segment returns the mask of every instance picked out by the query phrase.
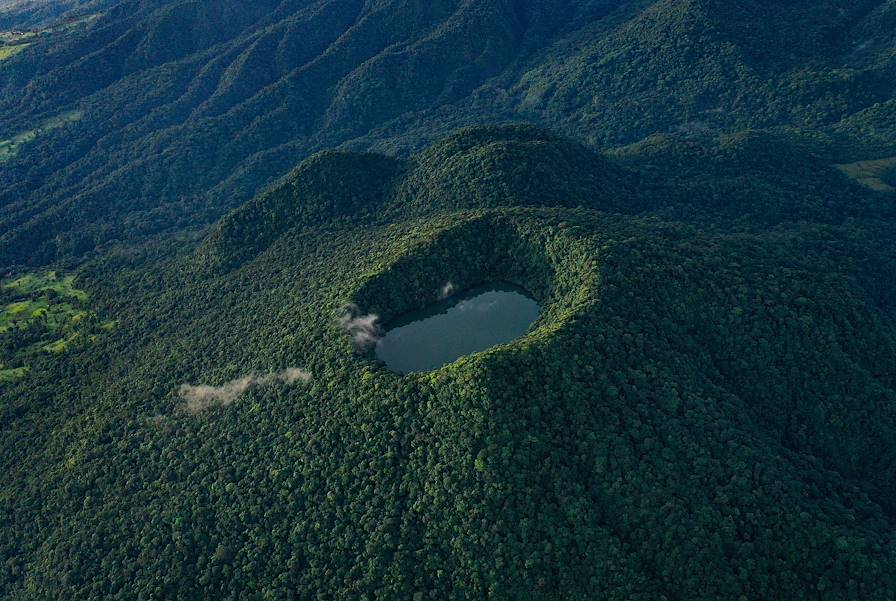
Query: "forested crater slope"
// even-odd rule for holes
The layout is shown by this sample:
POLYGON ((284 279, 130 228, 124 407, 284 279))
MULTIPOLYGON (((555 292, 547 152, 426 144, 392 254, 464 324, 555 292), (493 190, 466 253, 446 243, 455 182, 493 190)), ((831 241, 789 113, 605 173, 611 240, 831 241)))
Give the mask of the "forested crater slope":
POLYGON ((197 249, 143 260, 114 252, 83 267, 80 280, 99 319, 114 315, 120 326, 53 360, 35 358, 27 378, 0 389, 1 509, 9 536, 0 539, 0 594, 15 599, 243 598, 247 596, 426 599, 550 599, 594 597, 613 599, 889 599, 895 589, 896 333, 894 235, 887 196, 862 188, 828 165, 761 133, 702 142, 660 137, 606 156, 534 128, 490 127, 461 131, 408 159, 331 152, 307 159, 285 180, 221 220, 197 249), (400 375, 388 370, 355 336, 344 307, 353 302, 360 317, 389 317, 430 302, 449 279, 464 287, 500 278, 523 285, 544 304, 529 335, 427 373, 400 375), (527 176, 543 160, 563 173, 562 183, 527 176))

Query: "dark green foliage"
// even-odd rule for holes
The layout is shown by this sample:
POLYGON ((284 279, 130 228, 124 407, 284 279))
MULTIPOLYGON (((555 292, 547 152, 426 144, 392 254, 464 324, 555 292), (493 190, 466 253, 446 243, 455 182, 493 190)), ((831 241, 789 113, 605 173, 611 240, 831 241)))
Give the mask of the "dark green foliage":
POLYGON ((638 206, 632 174, 614 164, 594 151, 529 126, 472 128, 458 133, 415 157, 414 167, 400 185, 399 197, 402 205, 416 205, 424 209, 441 208, 479 208, 514 205, 584 206, 598 203, 601 208, 609 210, 637 210, 638 206))
MULTIPOLYGON (((896 234, 891 171, 876 172, 878 193, 856 184, 857 162, 896 156, 893 1, 724 0, 128 0, 79 3, 81 12, 107 11, 78 27, 50 29, 0 67, 0 267, 15 274, 27 263, 75 271, 90 300, 84 340, 50 354, 29 352, 26 373, 12 360, 46 331, 17 330, 5 336, 0 402, 0 597, 17 601, 54 599, 679 600, 892 601, 896 593, 896 234), (398 376, 354 344, 339 320, 348 302, 385 320, 432 302, 448 280, 462 288, 494 280, 521 284, 543 305, 528 335, 428 373, 398 376), (259 383, 201 412, 189 411, 180 388, 186 384, 221 386, 253 375, 259 383), (308 384, 263 377, 290 368, 310 370, 308 384)), ((37 25, 74 5, 64 2, 9 14, 16 23, 37 25)))
POLYGON ((206 242, 200 254, 209 268, 229 267, 266 249, 279 235, 296 226, 312 227, 359 214, 369 215, 383 209, 390 186, 402 167, 400 161, 377 155, 365 155, 324 152, 306 160, 282 182, 221 220, 206 242))
POLYGON ((839 223, 850 218, 892 215, 892 208, 874 198, 830 166, 812 156, 788 136, 749 131, 715 140, 685 140, 670 136, 656 136, 606 156, 528 125, 508 125, 464 129, 404 161, 373 154, 324 152, 305 161, 281 183, 223 218, 215 227, 199 252, 198 266, 211 269, 230 268, 268 247, 274 239, 292 227, 311 227, 346 219, 360 222, 439 211, 517 206, 551 206, 586 207, 610 212, 633 213, 658 212, 674 218, 705 222, 730 221, 771 224, 805 220, 839 223))
MULTIPOLYGON (((353 150, 382 149, 404 155, 461 126, 511 120, 546 126, 601 149, 631 143, 655 134, 672 133, 684 138, 733 133, 748 128, 774 128, 813 140, 812 153, 838 163, 895 155, 893 117, 893 6, 881 0, 855 2, 671 0, 432 1, 396 0, 374 3, 346 0, 272 2, 126 0, 108 9, 102 18, 81 27, 44 36, 0 67, 0 140, 25 132, 60 114, 80 109, 84 118, 30 142, 0 170, 0 263, 42 263, 71 256, 82 257, 110 241, 210 224, 286 174, 305 156, 344 144, 353 150)), ((559 173, 579 165, 564 156, 559 173)), ((517 177, 499 164, 504 176, 517 177)))
POLYGON ((86 347, 35 365, 27 379, 0 390, 3 539, 0 594, 11 599, 255 598, 416 599, 824 599, 889 600, 896 589, 893 526, 896 513, 896 326, 892 291, 896 279, 895 232, 887 213, 889 197, 855 187, 840 173, 772 137, 750 134, 703 142, 656 138, 607 158, 528 127, 465 130, 403 163, 379 156, 329 153, 312 157, 281 184, 223 220, 198 250, 158 259, 150 243, 140 254, 111 250, 82 270, 99 315, 116 315, 121 325, 86 347), (337 319, 345 301, 388 318, 431 301, 448 278, 464 286, 498 278, 526 286, 543 302, 543 312, 528 336, 426 374, 398 376, 355 347, 337 319), (250 389, 232 405, 190 415, 176 392, 182 383, 221 384, 251 373, 266 374, 297 365, 313 372, 309 385, 271 384, 250 389), (512 168, 515 162, 537 166, 540 155, 558 167, 568 197, 512 168), (605 175, 638 173, 630 190, 605 175), (411 203, 413 186, 429 200, 411 203))

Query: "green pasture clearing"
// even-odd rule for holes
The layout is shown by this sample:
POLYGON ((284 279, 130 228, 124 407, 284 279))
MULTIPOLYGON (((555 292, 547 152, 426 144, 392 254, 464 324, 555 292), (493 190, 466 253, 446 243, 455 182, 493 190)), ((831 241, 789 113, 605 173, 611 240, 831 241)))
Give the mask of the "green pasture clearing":
POLYGON ((27 325, 36 320, 46 320, 48 316, 49 302, 45 299, 40 300, 31 300, 17 301, 7 304, 0 312, 0 334, 16 327, 27 327, 27 325))
POLYGON ((54 271, 23 274, 1 284, 0 289, 4 304, 0 303, 0 343, 4 344, 6 349, 0 357, 0 381, 7 382, 24 377, 29 372, 27 367, 3 369, 3 361, 20 365, 30 357, 41 354, 60 354, 77 344, 93 342, 101 332, 113 330, 117 325, 117 320, 108 320, 99 324, 91 318, 95 315, 87 304, 89 297, 87 293, 77 287, 75 275, 62 275, 54 271))
POLYGON ((880 159, 861 161, 853 163, 835 165, 838 169, 859 183, 873 190, 881 192, 889 192, 896 191, 896 157, 889 157, 880 159))
POLYGON ((0 292, 6 304, 0 303, 0 342, 7 338, 5 354, 0 354, 0 383, 12 382, 25 377, 29 372, 29 367, 6 368, 3 362, 21 365, 29 357, 41 354, 62 354, 75 345, 94 342, 100 333, 114 330, 118 325, 118 320, 107 320, 98 324, 90 318, 94 315, 87 304, 89 298, 88 293, 77 287, 75 275, 62 275, 55 271, 25 273, 0 284, 0 292))
POLYGON ((75 18, 71 18, 63 20, 40 29, 14 30, 0 31, 0 42, 10 45, 20 45, 39 36, 46 36, 50 34, 63 33, 93 23, 103 16, 106 12, 97 12, 88 14, 75 18))
POLYGON ((81 337, 81 333, 77 332, 71 336, 62 338, 51 343, 40 347, 45 351, 54 354, 59 354, 64 352, 75 342, 81 337))
POLYGON ((21 45, 26 40, 36 37, 38 34, 34 31, 22 31, 18 32, 8 31, 0 32, 0 42, 10 45, 21 45))
POLYGON ((11 317, 17 316, 22 314, 27 313, 32 303, 29 301, 21 301, 9 304, 4 311, 4 315, 11 317))
POLYGON ((80 111, 71 111, 57 116, 46 121, 34 129, 21 132, 8 139, 0 140, 0 162, 9 160, 17 155, 22 146, 49 132, 80 120, 84 113, 80 111))
POLYGON ((0 46, 0 62, 10 58, 18 54, 30 45, 27 43, 21 43, 23 44, 5 45, 0 46))
POLYGON ((14 300, 0 310, 0 334, 14 328, 26 328, 37 320, 49 331, 56 331, 75 326, 89 316, 89 312, 80 306, 88 300, 88 294, 75 286, 75 275, 61 276, 55 271, 40 273, 28 273, 2 285, 4 292, 12 295, 14 300))
POLYGON ((60 278, 56 271, 50 271, 45 273, 30 273, 19 277, 11 282, 7 283, 3 287, 16 293, 26 295, 38 292, 53 291, 60 295, 75 298, 82 302, 86 301, 88 297, 87 293, 75 287, 76 276, 68 275, 60 278))

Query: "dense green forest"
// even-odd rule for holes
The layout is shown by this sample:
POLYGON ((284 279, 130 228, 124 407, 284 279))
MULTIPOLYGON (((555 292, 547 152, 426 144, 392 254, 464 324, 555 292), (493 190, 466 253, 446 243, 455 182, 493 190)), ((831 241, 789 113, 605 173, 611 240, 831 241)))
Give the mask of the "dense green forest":
POLYGON ((896 8, 885 0, 753 0, 735 3, 718 0, 401 0, 265 0, 249 3, 232 0, 124 0, 117 2, 84 2, 68 16, 76 26, 49 30, 0 64, 0 144, 42 131, 11 154, 0 151, 0 262, 41 264, 74 256, 82 258, 121 240, 134 241, 210 224, 290 171, 301 160, 322 149, 375 150, 405 157, 463 126, 507 121, 537 123, 599 150, 630 144, 659 133, 690 139, 732 134, 748 129, 772 129, 832 164, 896 157, 896 60, 893 55, 896 8), (49 131, 44 126, 72 113, 81 117, 49 131))
POLYGON ((89 289, 96 320, 118 319, 118 326, 58 357, 35 356, 29 375, 1 391, 4 532, 1 589, 11 599, 315 598, 376 599, 890 599, 896 587, 893 523, 896 518, 896 327, 892 292, 896 274, 891 195, 862 188, 840 172, 766 136, 750 134, 703 145, 659 138, 605 156, 529 126, 466 129, 408 159, 332 151, 309 158, 278 186, 225 217, 194 250, 118 249, 83 265, 78 283, 89 289), (388 318, 433 301, 447 278, 462 288, 497 280, 520 284, 542 302, 542 315, 527 336, 429 373, 397 376, 354 345, 337 318, 346 302, 388 318), (223 392, 191 410, 183 387, 202 384, 223 392), (311 374, 307 382, 282 376, 290 367, 311 374))
POLYGON ((211 599, 750 601, 758 600, 893 601, 896 591, 896 7, 891 0, 712 0, 88 0, 0 2, 0 598, 17 601, 211 599), (426 373, 394 374, 353 338, 352 319, 387 322, 441 299, 446 281, 459 291, 496 281, 520 286, 540 303, 541 313, 526 335, 426 373))

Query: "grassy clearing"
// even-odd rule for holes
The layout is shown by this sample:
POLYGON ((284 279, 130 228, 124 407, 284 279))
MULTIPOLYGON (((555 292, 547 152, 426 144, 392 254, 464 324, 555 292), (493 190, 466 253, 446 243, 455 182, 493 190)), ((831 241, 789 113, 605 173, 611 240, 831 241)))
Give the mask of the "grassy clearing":
POLYGON ((85 320, 91 314, 82 306, 89 299, 86 292, 75 287, 75 276, 60 277, 56 272, 52 272, 27 274, 3 285, 3 290, 11 301, 0 309, 0 334, 15 328, 24 329, 37 322, 46 329, 53 332, 76 326, 85 320))
POLYGON ((54 354, 60 354, 66 351, 72 345, 78 341, 82 336, 82 334, 78 332, 68 337, 62 338, 42 347, 43 351, 54 354))
POLYGON ((12 32, 14 31, 2 31, 0 34, 0 42, 9 45, 20 45, 26 41, 35 37, 39 34, 34 31, 12 32))
POLYGON ((8 283, 3 285, 4 288, 18 294, 26 295, 40 292, 53 291, 61 296, 74 298, 82 302, 86 301, 88 297, 87 293, 74 287, 76 277, 72 275, 61 277, 54 270, 42 274, 30 273, 22 276, 8 283))
POLYGON ((24 377, 29 372, 27 367, 3 369, 3 363, 21 365, 28 362, 28 358, 41 354, 61 354, 74 346, 92 342, 103 332, 113 330, 117 324, 116 319, 98 323, 88 305, 89 295, 77 287, 75 276, 49 272, 24 274, 0 285, 0 347, 7 349, 0 352, 0 381, 10 381, 24 377))
POLYGON ((32 303, 29 301, 22 301, 9 304, 4 312, 4 314, 9 316, 10 318, 18 316, 22 314, 27 313, 32 303))
POLYGON ((18 54, 24 50, 30 44, 24 43, 23 44, 7 45, 0 46, 0 62, 8 59, 18 54))
POLYGON ((69 124, 79 121, 83 116, 82 111, 70 111, 46 121, 37 128, 19 133, 8 139, 0 140, 0 162, 7 161, 15 157, 24 145, 52 131, 63 127, 69 124))
POLYGON ((880 159, 863 161, 847 164, 841 164, 835 165, 838 169, 859 183, 873 190, 881 192, 889 192, 896 191, 896 157, 891 157, 880 159))

